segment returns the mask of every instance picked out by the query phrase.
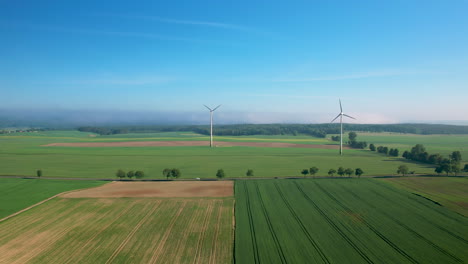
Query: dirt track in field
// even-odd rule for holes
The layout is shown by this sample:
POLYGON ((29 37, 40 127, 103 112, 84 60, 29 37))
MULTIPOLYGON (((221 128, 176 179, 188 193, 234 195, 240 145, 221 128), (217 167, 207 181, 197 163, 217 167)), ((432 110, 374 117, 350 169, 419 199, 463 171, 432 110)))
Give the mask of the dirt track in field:
POLYGON ((108 198, 131 197, 226 197, 233 196, 233 181, 174 181, 172 182, 114 182, 98 187, 67 193, 59 196, 65 198, 108 198))
MULTIPOLYGON (((53 143, 41 146, 48 147, 54 146, 71 147, 166 147, 189 146, 209 146, 209 141, 129 141, 127 142, 89 142, 67 143, 53 143)), ((279 143, 281 142, 224 142, 220 141, 218 142, 214 142, 214 146, 225 147, 236 146, 259 147, 284 148, 311 148, 330 149, 334 149, 338 147, 337 145, 309 144, 279 143)))

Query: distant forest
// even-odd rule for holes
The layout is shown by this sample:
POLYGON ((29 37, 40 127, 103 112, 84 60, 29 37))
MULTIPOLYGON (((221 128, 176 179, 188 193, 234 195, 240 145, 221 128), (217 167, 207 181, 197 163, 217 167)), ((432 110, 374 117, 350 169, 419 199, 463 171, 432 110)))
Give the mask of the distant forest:
MULTIPOLYGON (((323 138, 328 134, 340 134, 340 124, 240 124, 238 125, 216 125, 213 130, 214 135, 223 136, 271 135, 294 135, 303 134, 323 138)), ((443 125, 435 124, 388 124, 384 125, 370 124, 346 124, 346 131, 375 132, 383 132, 406 133, 427 135, 436 134, 468 134, 468 126, 443 125)), ((210 131, 209 125, 179 125, 163 126, 165 125, 151 126, 146 125, 144 126, 120 126, 98 127, 93 126, 79 127, 78 130, 84 132, 91 132, 103 135, 134 133, 174 132, 183 131, 189 131, 205 135, 209 135, 210 131)))

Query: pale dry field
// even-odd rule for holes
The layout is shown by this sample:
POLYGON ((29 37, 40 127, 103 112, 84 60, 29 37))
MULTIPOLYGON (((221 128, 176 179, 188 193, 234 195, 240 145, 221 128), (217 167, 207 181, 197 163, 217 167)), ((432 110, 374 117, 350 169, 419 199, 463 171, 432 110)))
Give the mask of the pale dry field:
POLYGON ((233 196, 233 181, 179 181, 157 182, 121 182, 117 181, 99 187, 76 191, 61 195, 64 198, 107 198, 130 197, 228 197, 233 196))
POLYGON ((232 263, 234 232, 234 210, 233 183, 229 181, 211 182, 180 182, 115 182, 99 187, 66 193, 0 223, 0 263, 14 263, 18 264, 31 263, 193 263, 232 263))

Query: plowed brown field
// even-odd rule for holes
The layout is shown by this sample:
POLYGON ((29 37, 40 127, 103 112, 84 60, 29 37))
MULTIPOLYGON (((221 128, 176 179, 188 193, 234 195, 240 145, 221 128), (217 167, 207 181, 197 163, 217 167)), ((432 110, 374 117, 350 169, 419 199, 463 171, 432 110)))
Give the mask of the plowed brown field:
MULTIPOLYGON (((66 143, 53 143, 42 146, 47 147, 60 146, 63 147, 150 147, 166 147, 189 146, 206 146, 210 145, 208 141, 131 141, 127 142, 88 142, 66 143)), ((256 147, 279 148, 312 148, 329 149, 333 149, 337 148, 337 145, 303 144, 286 143, 274 142, 224 142, 220 141, 213 143, 217 146, 223 147, 236 146, 256 147)))
POLYGON ((171 181, 169 182, 113 182, 99 187, 76 191, 64 194, 60 197, 69 198, 106 198, 129 197, 228 197, 233 196, 233 181, 171 181))

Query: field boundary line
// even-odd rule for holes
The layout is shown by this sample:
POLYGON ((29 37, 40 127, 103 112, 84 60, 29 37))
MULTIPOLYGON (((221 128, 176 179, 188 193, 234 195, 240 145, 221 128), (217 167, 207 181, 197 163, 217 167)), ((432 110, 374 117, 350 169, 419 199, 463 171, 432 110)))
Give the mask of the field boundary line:
POLYGON ((293 217, 299 225, 314 248, 318 253, 321 259, 326 263, 331 263, 317 243, 310 234, 300 218, 294 210, 293 208, 287 199, 284 195, 284 194, 279 187, 277 182, 273 182, 280 196, 287 207, 291 213, 293 217))
POLYGON ((150 263, 156 263, 159 257, 163 247, 164 247, 165 243, 167 240, 176 221, 182 212, 188 202, 184 201, 181 207, 171 221, 170 225, 168 226, 166 231, 163 236, 158 246, 152 256, 149 262, 150 263))
POLYGON ((294 183, 299 190, 307 201, 311 204, 313 205, 313 206, 328 223, 352 248, 368 263, 374 263, 353 241, 325 214, 325 213, 304 191, 300 185, 296 182, 294 182, 294 183))
POLYGON ((160 206, 161 202, 162 201, 158 201, 158 203, 143 217, 122 242, 119 246, 109 258, 105 263, 109 263, 114 260, 116 256, 120 253, 125 246, 133 236, 139 229, 156 210, 160 206))
POLYGON ((286 257, 285 257, 283 249, 281 246, 280 242, 273 227, 271 220, 265 205, 259 189, 258 184, 257 182, 253 182, 255 183, 256 190, 260 203, 262 210, 264 215, 271 234, 276 245, 278 253, 282 263, 287 263, 286 257))
POLYGON ((84 188, 80 189, 67 191, 56 194, 48 198, 30 206, 19 211, 3 218, 1 220, 0 218, 0 223, 9 219, 22 213, 27 211, 31 209, 55 198, 61 195, 71 193, 76 191, 80 191, 93 188, 100 187, 98 186, 94 186, 92 187, 84 188))

